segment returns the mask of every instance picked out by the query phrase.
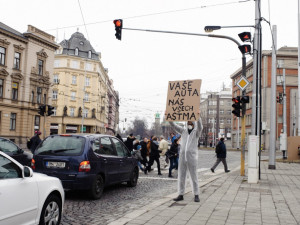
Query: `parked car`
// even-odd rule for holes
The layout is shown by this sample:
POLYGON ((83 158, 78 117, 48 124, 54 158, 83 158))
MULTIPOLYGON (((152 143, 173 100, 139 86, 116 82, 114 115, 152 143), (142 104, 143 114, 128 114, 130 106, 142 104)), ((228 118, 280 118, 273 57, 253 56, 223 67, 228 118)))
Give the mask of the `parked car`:
POLYGON ((64 200, 64 191, 60 180, 59 179, 42 174, 34 173, 30 167, 24 166, 19 163, 11 157, 0 151, 0 225, 43 224, 52 224, 59 225, 62 216, 64 200))
POLYGON ((32 155, 31 153, 26 152, 15 144, 15 143, 5 138, 0 137, 0 150, 16 160, 23 165, 28 166, 30 166, 31 165, 32 155))
POLYGON ((129 151, 124 144, 124 143, 114 136, 97 134, 66 134, 62 135, 52 135, 46 138, 38 147, 35 151, 32 161, 32 167, 34 171, 57 177, 61 180, 65 190, 87 190, 93 199, 99 199, 103 192, 104 187, 112 184, 125 182, 132 187, 137 185, 139 173, 138 167, 136 159, 132 157, 129 151))

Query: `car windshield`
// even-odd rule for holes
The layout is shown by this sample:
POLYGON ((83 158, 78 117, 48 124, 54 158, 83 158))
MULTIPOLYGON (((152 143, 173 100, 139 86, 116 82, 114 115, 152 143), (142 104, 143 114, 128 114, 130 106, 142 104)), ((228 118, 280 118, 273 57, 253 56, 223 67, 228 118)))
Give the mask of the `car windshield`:
POLYGON ((9 141, 10 140, 3 139, 1 137, 0 142, 0 151, 2 151, 6 153, 17 153, 18 151, 18 147, 9 141))
POLYGON ((38 155, 77 155, 81 153, 83 149, 85 141, 86 140, 82 137, 76 136, 50 136, 42 142, 42 144, 36 149, 35 154, 38 155))

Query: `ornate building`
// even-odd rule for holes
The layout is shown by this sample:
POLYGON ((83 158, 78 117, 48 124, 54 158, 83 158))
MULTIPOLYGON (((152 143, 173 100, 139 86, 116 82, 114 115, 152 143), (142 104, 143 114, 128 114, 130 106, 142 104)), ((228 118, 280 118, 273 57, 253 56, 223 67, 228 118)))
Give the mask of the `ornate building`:
POLYGON ((34 135, 34 130, 41 130, 44 136, 49 134, 49 122, 47 117, 41 117, 38 113, 39 106, 43 104, 51 104, 50 94, 52 94, 51 85, 53 74, 54 52, 59 46, 55 44, 55 38, 51 35, 29 24, 27 32, 21 33, 6 25, 0 22, 0 136, 5 137, 14 141, 22 147, 26 147, 27 138, 34 135))
POLYGON ((109 80, 108 85, 108 103, 109 107, 107 108, 109 109, 108 114, 108 123, 106 127, 106 132, 107 134, 116 135, 118 125, 119 117, 119 94, 118 92, 114 90, 113 84, 113 80, 109 80))
MULTIPOLYGON (((106 133, 106 128, 111 128, 108 125, 110 116, 109 111, 109 96, 117 96, 110 84, 111 82, 108 76, 107 71, 102 65, 100 53, 97 53, 89 42, 82 33, 76 31, 69 40, 64 40, 60 43, 60 47, 56 52, 54 66, 53 87, 52 100, 55 112, 51 119, 51 133, 76 133, 80 132, 89 133, 96 133, 94 132, 106 133)), ((114 117, 113 130, 117 126, 118 122, 114 117)))

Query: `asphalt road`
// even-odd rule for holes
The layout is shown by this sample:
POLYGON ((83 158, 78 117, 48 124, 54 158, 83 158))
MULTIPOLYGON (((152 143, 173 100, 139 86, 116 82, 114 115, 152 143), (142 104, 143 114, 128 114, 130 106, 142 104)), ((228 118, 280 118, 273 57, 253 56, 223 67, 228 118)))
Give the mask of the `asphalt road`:
MULTIPOLYGON (((67 192, 64 208, 64 214, 61 224, 66 225, 70 224, 75 225, 91 225, 95 224, 103 225, 113 221, 119 218, 123 215, 135 210, 151 202, 159 199, 169 194, 175 193, 177 190, 177 171, 173 171, 174 178, 168 178, 168 169, 162 169, 162 176, 158 176, 156 168, 147 175, 142 172, 141 171, 137 186, 132 188, 128 187, 124 184, 116 185, 106 188, 100 200, 90 200, 87 194, 83 192, 67 192)), ((199 165, 198 163, 199 178, 203 180, 215 175, 211 173, 210 168, 214 163, 216 159, 215 154, 213 150, 199 150, 199 165)), ((240 165, 240 152, 234 151, 227 152, 227 161, 229 169, 234 169, 240 165)), ((216 170, 217 171, 223 172, 224 170, 222 163, 220 163, 216 170)), ((156 164, 154 163, 154 168, 156 164)))

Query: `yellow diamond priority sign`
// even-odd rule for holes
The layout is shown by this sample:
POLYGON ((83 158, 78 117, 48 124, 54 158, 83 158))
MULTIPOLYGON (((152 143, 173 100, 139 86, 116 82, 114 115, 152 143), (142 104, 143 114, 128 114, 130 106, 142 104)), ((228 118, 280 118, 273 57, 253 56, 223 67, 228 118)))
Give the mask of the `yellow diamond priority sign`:
POLYGON ((242 76, 237 83, 237 85, 242 91, 248 86, 250 82, 244 77, 242 76))

